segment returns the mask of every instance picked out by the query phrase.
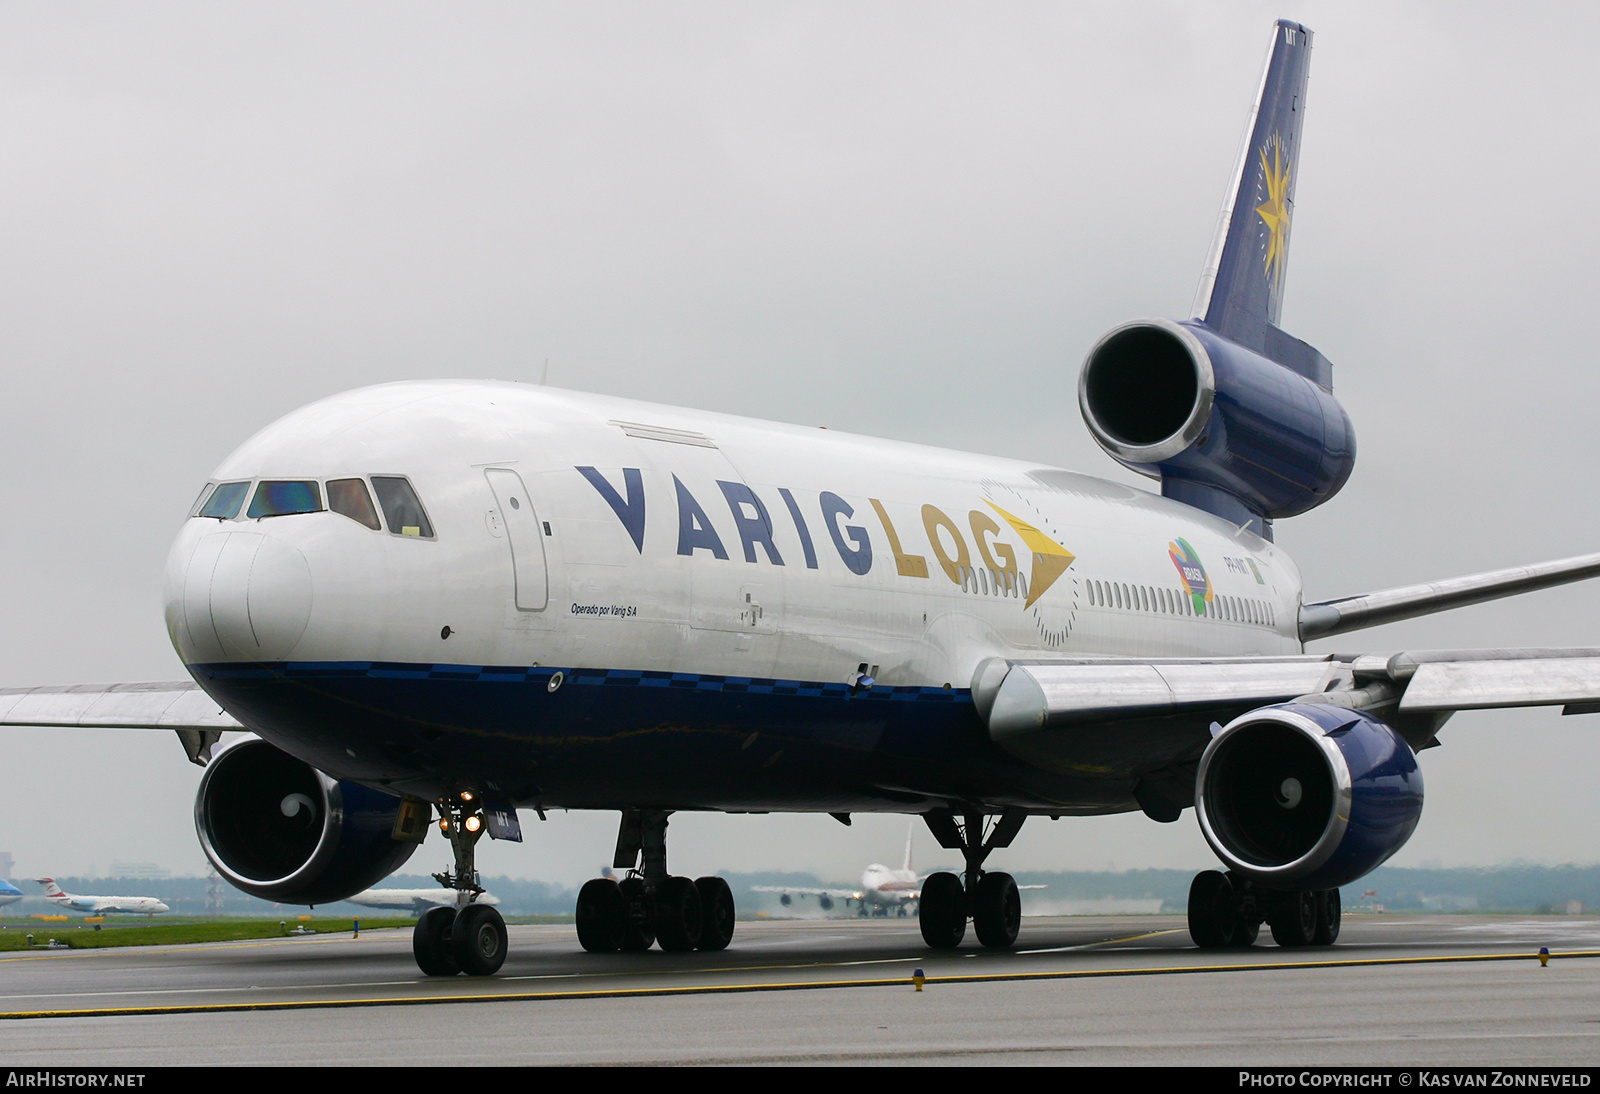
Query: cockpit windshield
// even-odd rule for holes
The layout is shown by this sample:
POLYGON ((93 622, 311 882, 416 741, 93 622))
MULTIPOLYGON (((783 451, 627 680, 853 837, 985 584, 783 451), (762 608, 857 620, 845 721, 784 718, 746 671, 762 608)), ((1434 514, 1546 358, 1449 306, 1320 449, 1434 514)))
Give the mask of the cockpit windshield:
POLYGON ((248 481, 242 482, 227 482, 219 484, 198 512, 197 516, 221 519, 231 519, 237 515, 250 485, 248 481))
POLYGON ((372 476, 371 480, 391 533, 424 538, 433 538, 433 531, 419 499, 408 480, 398 476, 372 476))
POLYGON ((350 518, 373 530, 381 530, 381 525, 365 483, 359 478, 329 480, 327 484, 328 505, 332 511, 350 518))
POLYGON ((190 515, 224 520, 253 519, 330 511, 341 515, 379 533, 387 526, 389 532, 397 536, 434 539, 434 529, 411 482, 405 477, 393 475, 312 480, 262 480, 254 484, 249 480, 206 484, 190 515), (241 513, 248 496, 248 509, 241 513))
POLYGON ((317 482, 304 480, 272 481, 260 482, 246 514, 250 519, 320 511, 322 507, 320 488, 317 482))

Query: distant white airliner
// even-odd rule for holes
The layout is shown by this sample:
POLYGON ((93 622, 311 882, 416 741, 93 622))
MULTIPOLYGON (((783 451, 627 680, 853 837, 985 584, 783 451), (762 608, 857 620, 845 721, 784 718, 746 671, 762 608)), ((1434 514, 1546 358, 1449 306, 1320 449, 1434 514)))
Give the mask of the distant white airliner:
MULTIPOLYGON (((351 903, 381 909, 405 911, 418 916, 431 908, 440 907, 455 908, 457 899, 455 891, 437 887, 430 889, 368 889, 345 899, 351 903)), ((486 905, 499 905, 499 900, 491 894, 485 892, 477 895, 472 903, 486 905)))
MULTIPOLYGON (((859 889, 854 890, 798 887, 756 886, 754 892, 780 893, 780 902, 787 907, 794 898, 816 897, 822 911, 830 911, 835 900, 843 901, 847 907, 854 905, 859 916, 909 915, 921 895, 922 879, 913 866, 913 837, 917 825, 914 821, 908 830, 903 863, 900 868, 892 868, 880 863, 873 863, 864 868, 859 889)), ((1041 889, 1044 885, 1018 885, 1017 889, 1041 889)))
POLYGON ((52 878, 35 879, 43 888, 45 898, 55 904, 73 911, 89 914, 115 913, 150 914, 164 913, 171 910, 170 906, 156 898, 131 896, 104 896, 84 895, 74 896, 63 891, 52 878))
POLYGON ((756 886, 753 891, 780 894, 780 902, 787 907, 794 898, 816 897, 822 911, 831 911, 834 901, 842 901, 848 906, 854 905, 861 916, 897 914, 901 916, 909 915, 910 906, 920 897, 921 881, 913 866, 913 835, 916 827, 914 822, 908 830, 902 867, 897 869, 878 863, 869 864, 864 870, 859 889, 840 889, 772 886, 756 886))

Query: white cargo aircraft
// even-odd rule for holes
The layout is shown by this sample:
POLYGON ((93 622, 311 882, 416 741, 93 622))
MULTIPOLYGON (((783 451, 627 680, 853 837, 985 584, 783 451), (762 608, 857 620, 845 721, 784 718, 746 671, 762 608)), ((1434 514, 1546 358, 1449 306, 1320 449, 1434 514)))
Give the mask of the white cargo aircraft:
POLYGON ((46 899, 52 903, 73 911, 89 914, 123 913, 138 914, 155 914, 169 912, 170 908, 166 903, 150 897, 73 895, 63 891, 52 878, 35 879, 42 888, 46 899))
POLYGON ((920 896, 922 880, 916 872, 913 863, 913 839, 915 827, 915 822, 908 832, 902 866, 897 869, 878 863, 869 864, 862 873, 859 889, 837 889, 810 887, 755 886, 753 891, 779 894, 781 903, 787 908, 795 898, 815 897, 822 911, 830 911, 836 900, 855 907, 860 916, 897 914, 904 917, 920 896))
POLYGON ((1159 481, 1159 495, 1032 463, 513 383, 440 381, 391 384, 324 399, 269 425, 222 462, 177 535, 166 574, 166 624, 193 682, 20 690, 0 695, 0 722, 175 728, 205 772, 194 812, 205 853, 232 884, 273 902, 321 903, 359 893, 408 859, 435 809, 452 849, 457 906, 425 913, 413 937, 425 973, 493 973, 506 957, 503 921, 475 896, 474 844, 481 834, 519 839, 516 808, 620 810, 615 865, 627 878, 590 880, 577 899, 577 933, 585 948, 721 949, 733 934, 733 901, 724 880, 672 876, 666 862, 667 817, 676 810, 916 813, 966 867, 924 880, 918 918, 930 946, 958 946, 970 920, 985 947, 1011 946, 1021 917, 1015 880, 983 865, 1029 818, 1135 811, 1169 823, 1191 806, 1225 870, 1198 874, 1188 903, 1191 934, 1203 946, 1250 944, 1264 920, 1282 945, 1329 944, 1339 928, 1338 888, 1384 862, 1413 832, 1424 800, 1417 759, 1455 709, 1547 704, 1600 710, 1600 650, 1425 650, 1352 655, 1305 653, 1306 641, 1596 575, 1599 555, 1306 605, 1296 564, 1273 543, 1273 523, 1330 500, 1353 468, 1354 436, 1322 354, 1279 329, 1311 33, 1281 21, 1193 316, 1119 325, 1088 351, 1078 391, 1090 433, 1115 460, 1159 481), (212 756, 211 745, 228 728, 250 733, 212 756))
MULTIPOLYGON (((443 907, 454 908, 457 899, 455 890, 440 887, 429 889, 368 889, 345 898, 347 902, 378 909, 403 911, 419 917, 434 908, 443 907)), ((487 891, 476 894, 473 904, 497 905, 501 902, 487 891)))

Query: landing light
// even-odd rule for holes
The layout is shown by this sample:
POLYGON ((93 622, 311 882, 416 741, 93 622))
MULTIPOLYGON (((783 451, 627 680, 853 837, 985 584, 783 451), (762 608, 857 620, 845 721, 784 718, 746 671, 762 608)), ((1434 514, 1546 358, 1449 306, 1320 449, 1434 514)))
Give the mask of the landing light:
POLYGON ((470 832, 476 833, 482 827, 482 818, 476 815, 467 818, 465 822, 466 829, 470 832))

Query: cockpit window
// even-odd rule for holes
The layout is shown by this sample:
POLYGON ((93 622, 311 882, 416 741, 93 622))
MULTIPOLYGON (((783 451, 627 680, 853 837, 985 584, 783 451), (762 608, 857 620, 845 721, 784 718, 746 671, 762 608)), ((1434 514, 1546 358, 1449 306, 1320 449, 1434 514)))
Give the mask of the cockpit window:
POLYGON ((322 509, 320 489, 316 481, 262 481, 258 486, 247 513, 249 518, 259 518, 302 513, 316 512, 322 509))
POLYGON ((219 519, 230 519, 237 516, 250 484, 247 480, 243 482, 226 482, 217 486, 200 508, 198 516, 219 519))
POLYGON ((407 479, 393 476, 372 476, 371 481, 390 531, 396 534, 425 538, 433 538, 433 531, 415 491, 407 479))
POLYGON ((356 478, 330 480, 327 484, 328 507, 331 511, 344 515, 373 530, 380 530, 381 526, 370 495, 363 480, 356 478))
POLYGON ((216 484, 208 482, 202 489, 192 504, 188 514, 191 517, 197 516, 202 506, 207 499, 210 493, 216 484))

